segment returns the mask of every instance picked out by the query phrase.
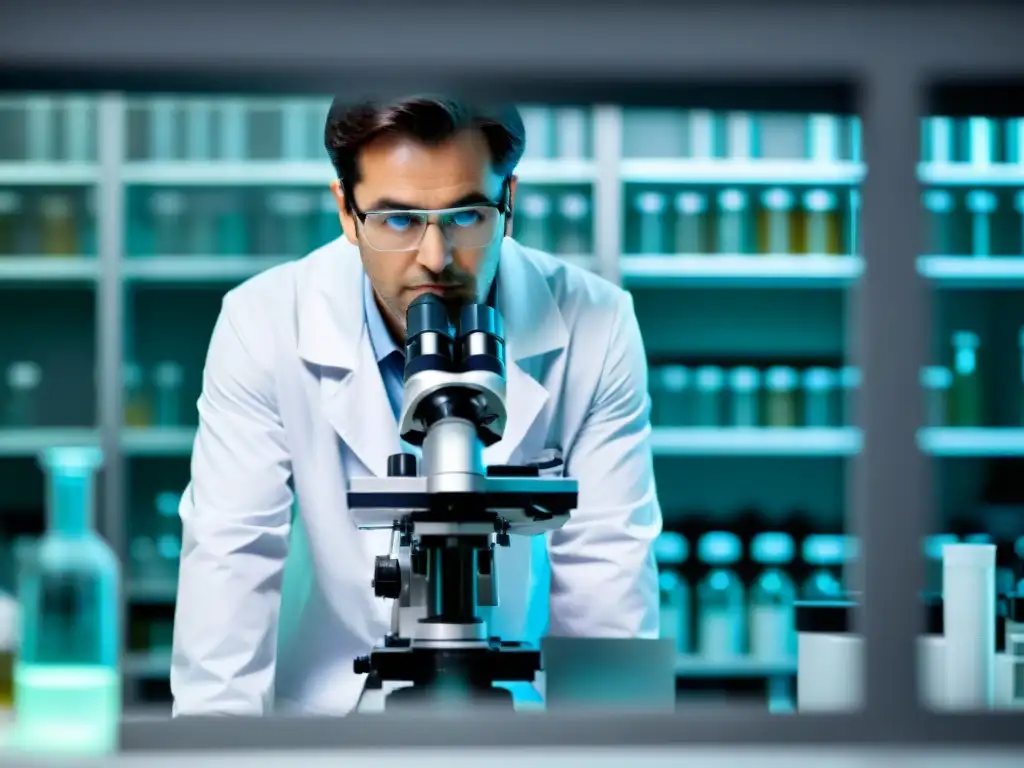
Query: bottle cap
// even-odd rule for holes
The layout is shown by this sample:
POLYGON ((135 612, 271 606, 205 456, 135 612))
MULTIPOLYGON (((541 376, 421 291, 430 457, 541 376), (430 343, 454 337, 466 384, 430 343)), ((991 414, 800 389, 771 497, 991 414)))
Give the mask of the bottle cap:
POLYGON ((665 211, 667 204, 665 195, 661 193, 652 191, 646 191, 637 195, 635 202, 637 210, 643 214, 659 214, 665 211))
POLYGON ((792 536, 779 532, 765 532, 755 536, 751 543, 751 556, 755 561, 765 564, 779 565, 791 562, 795 553, 795 547, 792 536))
POLYGON ((670 570, 661 570, 658 575, 659 589, 664 592, 673 592, 680 586, 681 580, 678 574, 670 570))
POLYGON ((174 217, 182 215, 185 209, 185 197, 181 193, 173 192, 157 192, 152 195, 150 199, 150 205, 153 212, 159 216, 174 217))
POLYGON ((48 195, 41 200, 41 210, 44 217, 51 218, 62 218, 71 217, 73 210, 73 206, 70 200, 66 197, 58 195, 48 195))
POLYGON ((715 366, 702 366, 696 370, 695 374, 696 378, 696 389, 704 391, 716 391, 721 389, 724 384, 725 374, 722 368, 715 366))
POLYGON ((679 533, 671 531, 664 531, 656 538, 654 546, 655 557, 658 563, 673 565, 681 564, 688 559, 689 547, 687 540, 679 533))
POLYGON ((813 212, 825 212, 832 210, 836 207, 836 196, 832 193, 825 190, 812 190, 804 194, 804 206, 809 210, 813 212))
POLYGON ((965 347, 975 349, 980 346, 980 338, 978 334, 971 331, 958 331, 953 333, 952 338, 952 344, 956 347, 965 347))
POLYGON ((718 204, 720 208, 728 212, 737 212, 741 211, 745 208, 747 200, 746 193, 740 190, 730 189, 719 193, 718 200, 718 204))
POLYGON ((680 192, 675 198, 675 208, 678 213, 686 215, 694 215, 702 213, 706 211, 707 205, 706 197, 700 193, 692 192, 680 192))
POLYGON ((846 548, 843 535, 814 534, 807 537, 803 542, 802 553, 805 562, 812 565, 823 566, 833 566, 843 564, 846 554, 846 548))
POLYGON ((839 382, 842 389, 858 389, 862 382, 862 373, 858 366, 843 366, 839 372, 839 382))
POLYGON ((748 392, 756 390, 761 385, 761 374, 757 369, 749 366, 741 366, 731 370, 729 374, 730 385, 733 390, 744 392, 748 392))
POLYGON ((994 193, 986 190, 974 190, 969 192, 966 197, 966 205, 971 212, 977 214, 986 214, 991 213, 996 209, 997 199, 994 193))
POLYGON ((155 384, 161 388, 173 388, 178 386, 182 383, 183 375, 183 369, 178 363, 171 361, 165 361, 157 364, 154 368, 153 375, 155 384))
POLYGON ((544 195, 534 193, 525 195, 519 200, 518 206, 522 214, 529 218, 537 219, 546 217, 550 215, 551 207, 550 199, 544 195))
POLYGON ((7 373, 6 378, 8 387, 17 390, 28 390, 37 388, 41 381, 41 368, 37 363, 29 361, 19 361, 11 364, 7 369, 7 373))
POLYGON ((666 365, 661 367, 660 372, 660 379, 662 388, 669 392, 678 393, 683 391, 688 387, 690 370, 686 367, 681 365, 666 365))
POLYGON ((766 375, 766 383, 768 388, 774 390, 791 390, 797 387, 798 377, 796 370, 792 368, 784 366, 775 366, 767 370, 766 375))
POLYGON ((921 369, 921 384, 925 389, 934 390, 942 390, 949 389, 952 384, 952 373, 950 369, 942 366, 929 366, 921 369))
POLYGON ((739 538, 733 533, 722 531, 715 531, 705 534, 699 541, 699 558, 705 563, 715 565, 726 565, 734 563, 740 559, 742 548, 739 538))
POLYGON ((13 192, 5 191, 0 192, 0 214, 6 215, 15 214, 20 210, 21 204, 20 196, 13 192))
POLYGON ((155 500, 155 506, 158 513, 161 517, 175 517, 178 515, 182 494, 170 491, 165 491, 157 494, 155 500))
POLYGON ((54 474, 66 476, 82 476, 92 474, 103 464, 103 450, 97 446, 60 446, 45 449, 40 454, 39 463, 46 471, 54 474))
POLYGON ((953 207, 953 198, 952 194, 944 190, 928 190, 922 194, 923 205, 929 212, 942 214, 949 213, 953 207))
POLYGON ((787 211, 793 206, 793 197, 792 193, 785 189, 777 188, 773 188, 765 191, 762 195, 762 204, 768 209, 772 211, 787 211))
POLYGON ((585 217, 589 210, 589 200, 585 195, 577 193, 572 193, 564 195, 560 198, 559 205, 560 211, 563 217, 572 220, 579 220, 585 217))
POLYGON ((804 387, 809 390, 816 391, 825 391, 834 389, 837 383, 838 375, 833 369, 822 367, 812 367, 803 372, 803 378, 804 387))

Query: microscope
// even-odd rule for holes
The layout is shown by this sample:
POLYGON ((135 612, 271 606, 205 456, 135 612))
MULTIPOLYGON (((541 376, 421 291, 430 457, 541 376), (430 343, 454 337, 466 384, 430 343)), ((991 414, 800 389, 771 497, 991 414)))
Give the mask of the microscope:
POLYGON ((376 557, 373 586, 377 597, 394 600, 390 631, 382 644, 354 662, 355 673, 371 675, 380 681, 406 683, 389 694, 384 707, 495 704, 512 706, 512 695, 494 682, 533 682, 541 666, 539 649, 491 635, 479 609, 498 605, 495 547, 509 547, 511 535, 533 536, 562 527, 577 504, 577 481, 567 478, 541 478, 538 466, 484 465, 483 450, 501 440, 507 419, 503 324, 500 315, 490 306, 479 304, 463 306, 455 329, 443 300, 427 293, 411 303, 407 311, 403 406, 399 421, 400 437, 422 455, 406 452, 389 456, 386 477, 352 478, 346 498, 360 529, 392 529, 392 552, 376 557))

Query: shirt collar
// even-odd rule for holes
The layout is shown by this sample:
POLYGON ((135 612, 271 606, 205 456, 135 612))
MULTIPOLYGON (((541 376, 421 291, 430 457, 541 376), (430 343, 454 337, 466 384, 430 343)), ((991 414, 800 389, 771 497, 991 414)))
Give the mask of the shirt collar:
POLYGON ((381 363, 396 353, 403 354, 393 338, 387 327, 374 296, 371 283, 368 277, 364 273, 364 316, 377 362, 381 363))

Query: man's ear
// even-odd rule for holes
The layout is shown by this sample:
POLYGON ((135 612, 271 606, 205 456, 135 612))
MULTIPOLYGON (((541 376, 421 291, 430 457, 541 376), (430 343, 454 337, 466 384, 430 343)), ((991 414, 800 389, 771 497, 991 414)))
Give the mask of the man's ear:
POLYGON ((511 237, 513 232, 513 218, 515 200, 515 196, 517 185, 517 176, 514 175, 509 178, 508 187, 507 211, 505 225, 505 237, 511 237))
POLYGON ((345 193, 339 180, 335 180, 330 184, 331 191, 336 203, 339 213, 339 218, 343 232, 350 243, 354 245, 358 245, 358 233, 355 218, 346 205, 345 193))

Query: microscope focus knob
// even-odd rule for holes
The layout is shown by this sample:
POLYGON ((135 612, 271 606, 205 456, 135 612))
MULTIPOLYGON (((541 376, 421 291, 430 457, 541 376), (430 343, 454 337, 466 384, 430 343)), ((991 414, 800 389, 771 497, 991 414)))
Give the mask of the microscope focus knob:
POLYGON ((373 583, 376 598, 398 599, 401 594, 402 585, 400 564, 398 560, 387 556, 377 556, 375 562, 375 567, 373 583))
POLYGON ((387 463, 387 473, 388 477, 415 477, 418 471, 416 455, 406 452, 389 455, 387 463))

